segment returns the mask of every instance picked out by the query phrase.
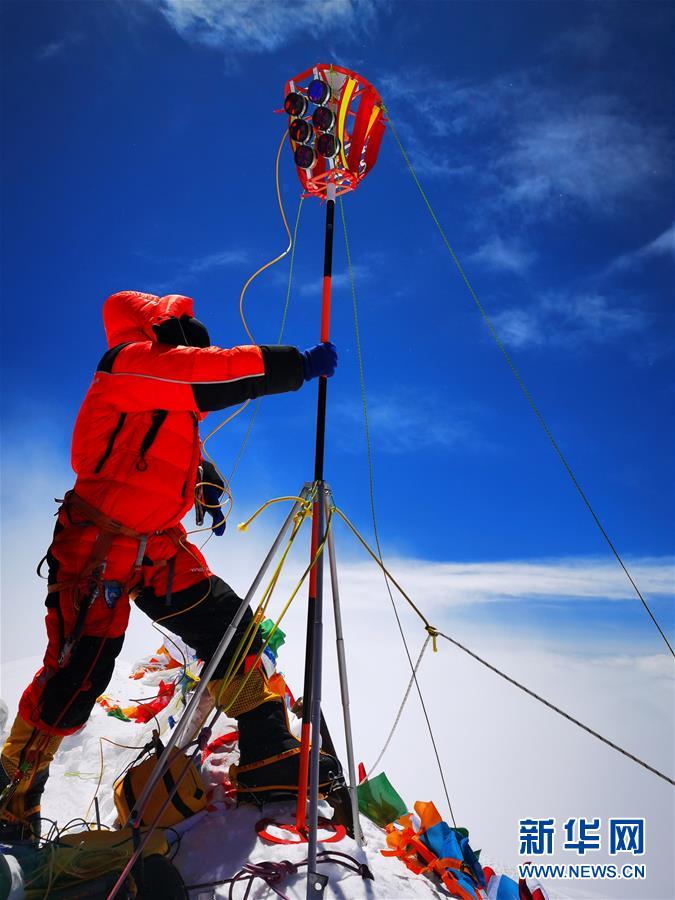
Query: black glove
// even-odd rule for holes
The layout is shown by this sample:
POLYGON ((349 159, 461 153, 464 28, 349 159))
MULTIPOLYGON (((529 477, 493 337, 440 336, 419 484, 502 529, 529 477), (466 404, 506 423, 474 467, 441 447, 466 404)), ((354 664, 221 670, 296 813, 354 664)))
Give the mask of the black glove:
POLYGON ((222 536, 226 527, 226 521, 222 510, 219 505, 224 492, 224 483, 212 462, 202 459, 200 466, 201 473, 198 480, 205 483, 201 484, 202 510, 210 515, 213 521, 212 531, 217 536, 222 536))
POLYGON ((303 373, 305 381, 322 376, 329 377, 333 375, 337 366, 338 356, 336 346, 331 342, 324 342, 308 349, 301 353, 303 365, 303 373))

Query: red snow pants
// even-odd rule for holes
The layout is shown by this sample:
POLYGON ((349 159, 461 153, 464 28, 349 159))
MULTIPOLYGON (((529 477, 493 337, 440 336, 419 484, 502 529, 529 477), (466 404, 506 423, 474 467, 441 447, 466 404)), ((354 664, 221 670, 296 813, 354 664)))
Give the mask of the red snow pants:
MULTIPOLYGON (((101 530, 87 522, 73 522, 67 510, 62 506, 53 542, 47 554, 50 589, 46 603, 47 649, 42 666, 20 699, 19 716, 43 732, 61 735, 72 734, 85 724, 99 695, 104 692, 112 676, 115 660, 121 650, 130 612, 130 593, 139 608, 154 620, 166 618, 164 627, 180 636, 207 663, 242 601, 219 577, 212 575, 200 551, 185 539, 184 528, 172 529, 172 534, 150 535, 139 559, 139 542, 130 536, 115 535, 96 577, 81 578, 101 530), (63 654, 75 632, 82 604, 87 608, 69 653, 63 654)), ((248 609, 230 645, 233 651, 252 617, 248 609)), ((231 658, 227 653, 213 677, 221 677, 231 658)))

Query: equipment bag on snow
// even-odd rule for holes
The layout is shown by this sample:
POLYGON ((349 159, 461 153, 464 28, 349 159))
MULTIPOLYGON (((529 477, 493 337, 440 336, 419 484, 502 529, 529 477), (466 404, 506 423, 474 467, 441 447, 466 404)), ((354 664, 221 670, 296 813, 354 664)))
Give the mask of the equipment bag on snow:
MULTIPOLYGON (((148 825, 153 822, 165 803, 169 794, 178 782, 178 787, 156 824, 161 828, 170 827, 207 807, 206 790, 199 771, 183 752, 176 750, 171 763, 151 794, 142 813, 141 825, 148 825)), ((149 746, 144 749, 141 755, 145 754, 149 748, 153 752, 145 759, 135 763, 114 783, 114 802, 122 825, 126 824, 137 800, 155 767, 164 747, 156 734, 149 746)))

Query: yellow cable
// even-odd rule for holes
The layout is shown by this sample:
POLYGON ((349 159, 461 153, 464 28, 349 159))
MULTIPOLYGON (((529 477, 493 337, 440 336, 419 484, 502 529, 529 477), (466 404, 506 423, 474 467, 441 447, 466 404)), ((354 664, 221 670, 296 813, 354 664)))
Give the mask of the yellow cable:
POLYGON ((218 706, 224 689, 231 683, 233 675, 246 657, 257 631, 261 616, 265 614, 273 592, 277 584, 282 570, 295 539, 309 511, 304 507, 303 512, 296 520, 294 526, 283 553, 254 613, 245 634, 240 641, 221 683, 216 700, 218 706), (244 652, 241 648, 249 636, 250 631, 250 639, 244 652))
POLYGON ((300 589, 304 583, 308 575, 316 564, 322 553, 326 544, 333 513, 332 507, 327 517, 325 532, 324 536, 312 559, 284 605, 280 614, 269 633, 261 648, 256 655, 255 661, 251 668, 244 678, 240 687, 231 701, 230 706, 233 705, 245 687, 265 649, 266 649, 300 589))
POLYGON ((279 176, 279 163, 282 149, 289 132, 285 129, 278 148, 275 163, 276 190, 279 207, 282 219, 289 241, 287 248, 281 253, 273 259, 267 262, 251 275, 244 285, 241 292, 239 302, 240 315, 244 329, 252 344, 257 344, 252 334, 245 319, 243 307, 245 293, 252 282, 256 278, 264 271, 284 258, 289 252, 293 245, 293 240, 289 226, 286 217, 281 196, 279 176))
POLYGON ((294 502, 298 502, 305 506, 309 505, 311 507, 312 501, 311 497, 306 499, 292 495, 290 496, 284 496, 272 499, 266 502, 261 506, 245 521, 237 526, 239 531, 246 531, 252 522, 266 509, 270 506, 277 503, 290 501, 294 502))
POLYGON ((223 427, 230 422, 244 410, 251 403, 250 399, 247 400, 213 429, 206 436, 201 442, 202 452, 205 457, 213 464, 221 478, 225 481, 221 473, 218 469, 214 461, 205 449, 206 443, 223 427))
MULTIPOLYGON (((260 618, 265 614, 284 565, 293 543, 306 517, 310 514, 312 506, 311 501, 305 501, 295 520, 294 526, 284 551, 270 580, 263 594, 245 634, 242 638, 222 680, 215 702, 219 706, 223 691, 230 685, 234 673, 242 662, 248 652, 255 636, 260 618), (241 652, 242 646, 246 641, 250 631, 250 635, 245 652, 241 652)), ((277 498, 277 500, 270 501, 257 511, 250 521, 258 515, 269 504, 285 498, 277 498)), ((232 703, 240 694, 248 680, 247 676, 232 703)), ((267 644, 267 642, 256 657, 255 663, 260 658, 267 644)), ((271 633, 275 632, 276 626, 271 633)))
MULTIPOLYGON (((283 316, 277 343, 281 342, 289 303, 295 246, 302 205, 303 197, 300 197, 293 234, 292 235, 286 217, 281 194, 279 172, 280 155, 288 133, 286 130, 279 144, 275 160, 275 179, 277 198, 281 216, 289 241, 287 248, 280 254, 268 262, 251 275, 242 288, 239 301, 239 306, 243 327, 252 343, 256 343, 246 321, 243 310, 243 303, 246 292, 251 283, 264 271, 281 260, 292 250, 291 263, 287 293, 283 316)), ((224 478, 213 459, 205 449, 207 443, 222 427, 230 422, 249 406, 250 398, 206 435, 201 444, 203 455, 213 464, 224 483, 229 497, 231 511, 233 503, 230 487, 230 483, 234 473, 234 469, 228 479, 224 478)), ((245 438, 245 443, 248 439, 248 433, 245 438)))

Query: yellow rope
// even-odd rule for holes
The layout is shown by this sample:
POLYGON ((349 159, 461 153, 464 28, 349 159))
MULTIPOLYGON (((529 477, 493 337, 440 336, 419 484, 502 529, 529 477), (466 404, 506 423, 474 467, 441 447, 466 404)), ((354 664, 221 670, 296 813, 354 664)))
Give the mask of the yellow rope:
POLYGON ((284 258, 290 251, 293 245, 293 240, 289 226, 286 217, 281 196, 279 176, 279 162, 282 149, 288 135, 288 131, 284 129, 284 133, 279 144, 275 161, 276 183, 277 198, 282 219, 288 238, 288 245, 286 249, 273 259, 267 262, 251 275, 244 285, 240 294, 239 305, 240 315, 244 329, 252 344, 257 344, 245 320, 243 305, 246 292, 251 283, 264 271, 284 258))

